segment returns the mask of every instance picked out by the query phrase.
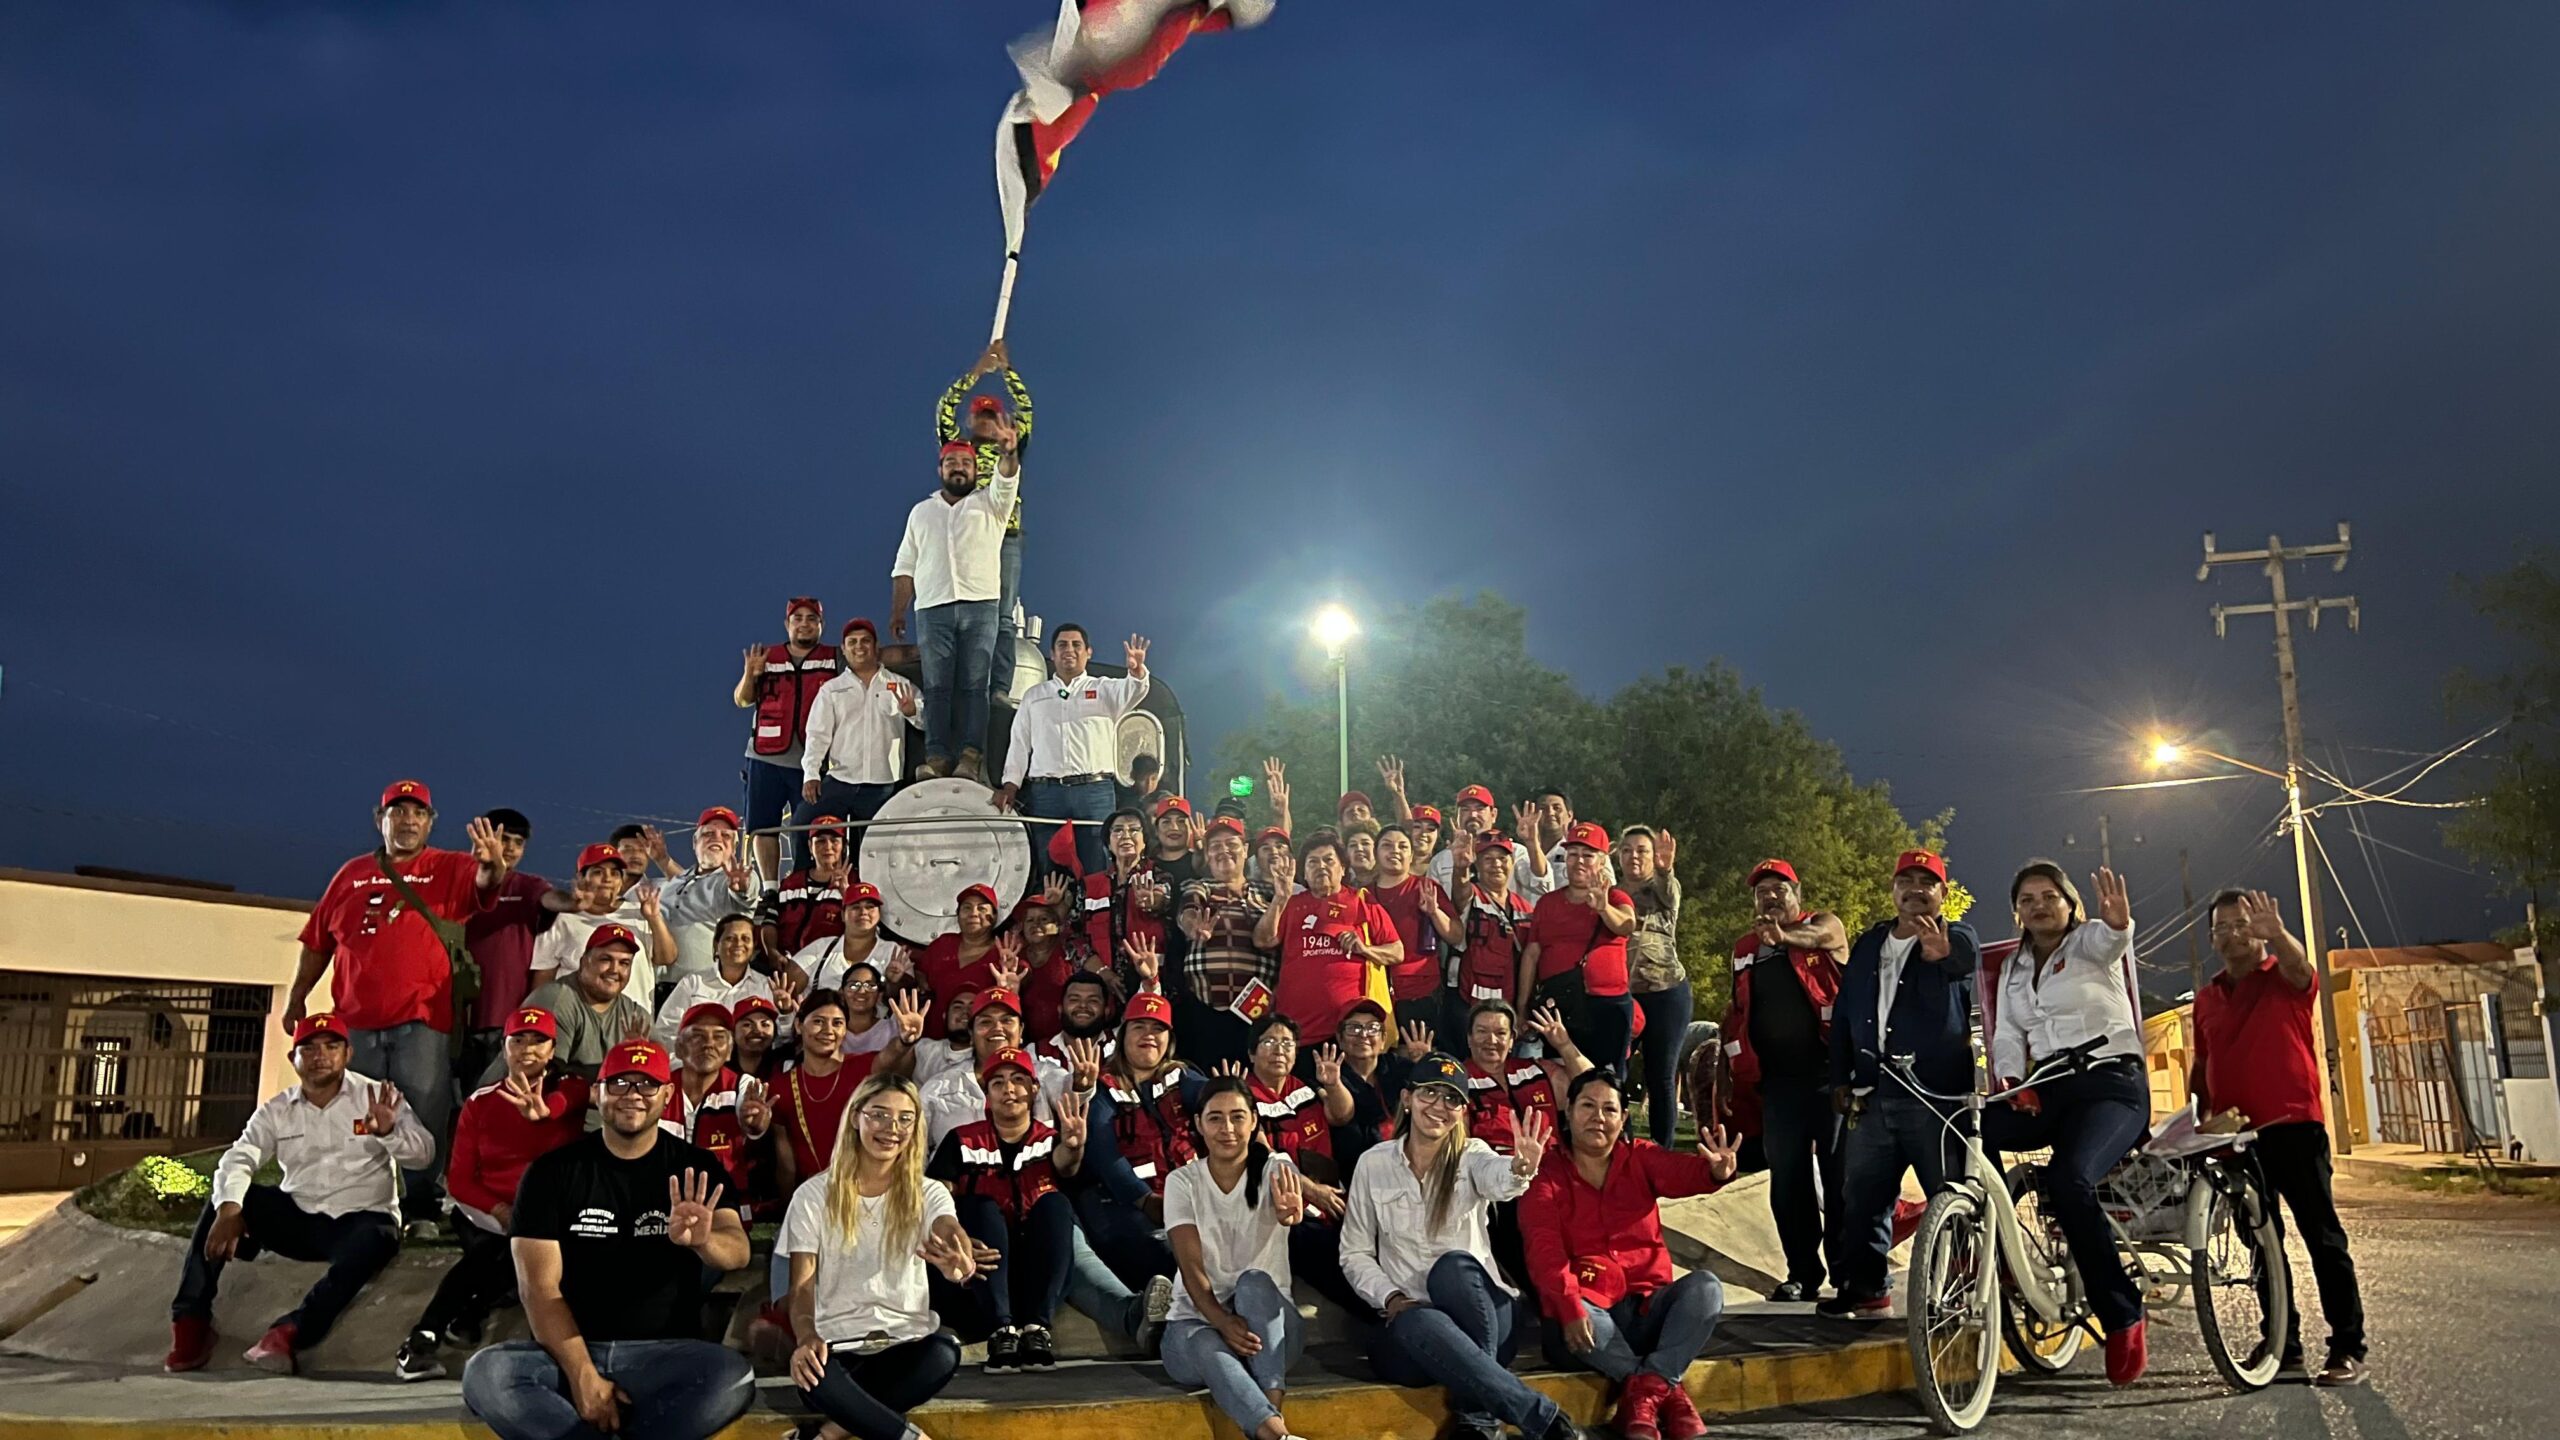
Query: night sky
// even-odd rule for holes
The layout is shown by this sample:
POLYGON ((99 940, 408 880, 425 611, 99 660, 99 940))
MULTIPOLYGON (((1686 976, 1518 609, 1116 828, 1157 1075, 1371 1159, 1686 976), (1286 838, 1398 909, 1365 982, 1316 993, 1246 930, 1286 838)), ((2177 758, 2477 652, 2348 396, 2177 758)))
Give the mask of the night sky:
MULTIPOLYGON (((1530 606, 1532 649, 1598 694, 1658 667, 1726 658, 1920 816, 1953 805, 1956 872, 1993 892, 2028 852, 2092 866, 2102 809, 2144 914, 2174 910, 2177 863, 2291 892, 2274 786, 2256 781, 2095 798, 2070 790, 2143 777, 2132 751, 2155 717, 2261 760, 2281 753, 2267 621, 2215 638, 2206 607, 2265 598, 2254 573, 2194 579, 2204 529, 2234 548, 2356 529, 2350 568, 2298 572, 2296 592, 2359 596, 2362 633, 2329 616, 2301 652, 2314 755, 2369 780, 2470 732, 2441 700, 2446 670, 2496 655, 2452 583, 2558 537, 2560 8, 2546 5, 1566 5, 1288 0, 1263 30, 1199 41, 1152 88, 1107 102, 1032 217, 1012 339, 1040 415, 1027 488, 1029 606, 1111 637, 1141 628, 1191 711, 1198 757, 1274 688, 1304 683, 1297 619, 1335 592, 1374 606, 1491 587, 1530 606)), ((436 786, 449 844, 489 804, 531 811, 541 870, 620 819, 733 802, 745 721, 726 700, 745 643, 778 638, 785 595, 885 618, 897 526, 931 484, 930 404, 982 344, 1001 256, 989 143, 1013 77, 1002 46, 1055 12, 1046 3, 143 5, 36 0, 0 14, 0 864, 128 866, 307 897, 365 836, 378 786, 406 774, 436 786)), ((2519 913, 2437 843, 2437 812, 2364 808, 2385 848, 2362 849, 2341 811, 2324 830, 2374 941, 2480 936, 2519 913)), ((2412 795, 2447 799, 2477 766, 2458 760, 2412 795)))

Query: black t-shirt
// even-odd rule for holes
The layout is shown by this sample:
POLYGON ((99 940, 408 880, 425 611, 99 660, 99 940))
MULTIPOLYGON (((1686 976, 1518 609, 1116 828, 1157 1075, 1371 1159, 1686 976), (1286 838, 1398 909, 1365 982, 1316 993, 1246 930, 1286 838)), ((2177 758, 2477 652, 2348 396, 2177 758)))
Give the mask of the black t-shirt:
MULTIPOLYGON (((585 1340, 699 1339, 705 1281, 703 1261, 692 1251, 666 1239, 670 1179, 692 1168, 722 1182, 727 1173, 715 1155, 663 1131, 657 1131, 650 1152, 634 1160, 619 1159, 606 1148, 602 1133, 593 1133, 533 1160, 520 1182, 511 1236, 557 1241, 562 1257, 561 1291, 585 1340)), ((717 1207, 735 1214, 736 1198, 724 1192, 717 1207)))
POLYGON ((1827 1066, 1827 1053, 1816 1011, 1791 960, 1782 952, 1764 952, 1752 967, 1751 1040, 1765 1076, 1802 1078, 1823 1075, 1827 1066))
MULTIPOLYGON (((1397 1107, 1412 1067, 1399 1053, 1391 1050, 1380 1057, 1374 1080, 1365 1080, 1346 1064, 1342 1071, 1343 1082, 1354 1098, 1354 1117, 1350 1124, 1331 1126, 1331 1142, 1334 1159, 1342 1176, 1352 1175, 1362 1154, 1379 1140, 1383 1126, 1397 1107)), ((1303 1055, 1297 1073, 1311 1085, 1316 1079, 1311 1055, 1303 1055)))
MULTIPOLYGON (((926 1173, 929 1178, 951 1184, 959 1182, 966 1172, 961 1159, 961 1143, 958 1130, 948 1133, 928 1159, 926 1173)), ((1012 1171, 1023 1147, 1028 1143, 1029 1135, 1026 1130, 1023 1140, 1007 1141, 998 1135, 999 1160, 996 1168, 1008 1173, 1012 1171)))

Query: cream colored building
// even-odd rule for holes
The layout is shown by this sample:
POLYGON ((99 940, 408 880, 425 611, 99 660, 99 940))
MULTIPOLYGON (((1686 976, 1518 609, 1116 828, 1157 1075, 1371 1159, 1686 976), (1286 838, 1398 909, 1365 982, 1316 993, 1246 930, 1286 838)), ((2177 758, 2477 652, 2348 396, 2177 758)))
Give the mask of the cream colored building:
POLYGON ((295 968, 308 903, 182 886, 0 868, 0 1190, 81 1186, 150 1154, 217 1147, 235 1136, 251 1107, 292 1079, 280 1017, 295 968))

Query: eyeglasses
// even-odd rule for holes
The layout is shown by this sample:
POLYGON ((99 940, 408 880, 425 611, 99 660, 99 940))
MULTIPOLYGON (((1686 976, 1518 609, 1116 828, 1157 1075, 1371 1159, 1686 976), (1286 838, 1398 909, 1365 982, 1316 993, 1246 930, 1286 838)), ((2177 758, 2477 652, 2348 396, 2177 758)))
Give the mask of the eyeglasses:
POLYGON ((1465 1103, 1464 1097, 1442 1086, 1427 1085, 1412 1091, 1412 1100, 1415 1106, 1446 1110, 1462 1109, 1465 1103))
POLYGON ((1271 1049, 1296 1049, 1299 1041, 1284 1032, 1276 1031, 1262 1038, 1257 1044, 1256 1048, 1271 1049))
POLYGON ((872 1106, 859 1112, 860 1119, 868 1125, 898 1134, 904 1134, 913 1131, 919 1118, 914 1112, 893 1112, 872 1106))
POLYGON ((1342 1033, 1347 1036, 1358 1036, 1376 1037, 1384 1035, 1384 1026, 1375 1021, 1347 1022, 1342 1028, 1342 1033))
POLYGON ((621 1095, 654 1096, 662 1087, 662 1083, 650 1076, 639 1074, 621 1074, 606 1080, 604 1088, 611 1094, 621 1095))
POLYGON ((873 980, 868 981, 847 981, 841 988, 847 992, 865 992, 876 991, 881 988, 880 982, 873 980))

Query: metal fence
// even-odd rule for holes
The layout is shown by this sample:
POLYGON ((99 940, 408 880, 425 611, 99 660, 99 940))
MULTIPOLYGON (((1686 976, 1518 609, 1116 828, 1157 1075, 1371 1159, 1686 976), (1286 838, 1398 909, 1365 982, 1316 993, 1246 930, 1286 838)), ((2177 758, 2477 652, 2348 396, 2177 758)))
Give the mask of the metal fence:
POLYGON ((187 1148, 189 1143, 233 1139, 257 1103, 272 987, 0 972, 0 1149, 106 1142, 164 1142, 154 1148, 187 1148))
POLYGON ((2459 1153, 2504 1143, 2506 1125, 2499 1089, 2499 1054, 2481 1003, 2448 1003, 2423 985, 2396 1018, 2383 1011, 2372 1016, 2376 1137, 2383 1142, 2414 1145, 2435 1153, 2459 1153))

